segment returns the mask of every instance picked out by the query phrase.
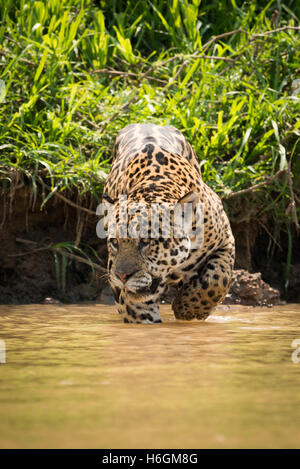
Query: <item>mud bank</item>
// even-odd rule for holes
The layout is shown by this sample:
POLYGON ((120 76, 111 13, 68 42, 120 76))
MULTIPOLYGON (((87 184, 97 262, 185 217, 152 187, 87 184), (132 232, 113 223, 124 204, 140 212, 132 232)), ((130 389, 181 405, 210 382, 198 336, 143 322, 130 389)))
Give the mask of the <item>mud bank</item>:
MULTIPOLYGON (((52 197, 41 211, 42 196, 37 196, 35 201, 30 190, 25 186, 0 199, 0 304, 23 304, 47 302, 46 298, 73 303, 98 300, 109 303, 111 300, 106 280, 105 269, 107 258, 105 242, 97 238, 96 231, 97 217, 81 210, 77 199, 66 193, 73 205, 57 197, 52 197)), ((284 299, 293 302, 300 302, 300 256, 298 244, 293 252, 288 296, 285 287, 286 261, 286 239, 282 236, 281 245, 275 246, 272 257, 269 256, 267 247, 271 240, 265 231, 256 229, 255 225, 247 223, 239 224, 231 223, 236 241, 236 271, 233 277, 231 290, 225 301, 231 303, 250 305, 262 305, 277 304, 284 299)), ((89 202, 89 210, 94 211, 96 204, 89 202)))

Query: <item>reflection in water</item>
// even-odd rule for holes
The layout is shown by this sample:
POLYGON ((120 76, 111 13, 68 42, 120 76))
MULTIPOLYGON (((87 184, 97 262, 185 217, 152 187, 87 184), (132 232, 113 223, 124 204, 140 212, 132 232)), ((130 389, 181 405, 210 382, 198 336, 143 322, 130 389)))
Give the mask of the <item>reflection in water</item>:
POLYGON ((0 364, 0 447, 54 447, 137 448, 258 447, 300 447, 300 364, 292 363, 292 342, 300 337, 300 307, 295 305, 261 309, 242 307, 221 307, 204 323, 175 321, 168 306, 162 306, 163 323, 156 325, 123 325, 113 306, 93 305, 67 305, 0 306, 0 337, 6 344, 6 364, 0 364))

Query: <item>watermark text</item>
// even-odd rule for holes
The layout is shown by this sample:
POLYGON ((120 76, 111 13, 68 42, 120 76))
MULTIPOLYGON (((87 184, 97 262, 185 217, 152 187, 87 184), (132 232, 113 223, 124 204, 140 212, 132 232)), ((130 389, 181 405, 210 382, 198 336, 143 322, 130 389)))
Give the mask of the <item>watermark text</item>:
POLYGON ((0 339, 0 364, 5 364, 6 362, 6 346, 4 340, 0 339))

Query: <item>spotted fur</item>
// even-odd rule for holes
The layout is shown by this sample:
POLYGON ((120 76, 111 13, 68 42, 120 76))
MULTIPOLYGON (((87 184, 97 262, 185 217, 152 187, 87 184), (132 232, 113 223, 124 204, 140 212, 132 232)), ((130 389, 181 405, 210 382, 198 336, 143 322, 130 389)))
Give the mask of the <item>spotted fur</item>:
MULTIPOLYGON (((118 308, 124 322, 145 323, 160 323, 159 301, 162 295, 170 285, 176 286, 176 293, 172 306, 176 318, 184 320, 198 319, 204 321, 215 306, 223 300, 229 288, 234 261, 234 241, 228 219, 225 213, 220 199, 202 180, 198 160, 193 150, 180 131, 171 126, 162 127, 151 124, 131 124, 123 129, 117 137, 114 148, 114 157, 111 169, 104 188, 103 199, 113 204, 117 215, 117 235, 108 239, 108 268, 110 281, 118 308), (120 220, 123 215, 119 200, 120 195, 126 195, 129 207, 135 203, 143 202, 144 208, 138 211, 138 215, 150 215, 150 203, 167 203, 174 207, 187 202, 199 202, 203 204, 203 230, 201 243, 191 250, 191 239, 188 233, 179 239, 174 236, 151 238, 150 233, 143 237, 131 238, 121 238, 118 229, 120 220)), ((126 222, 132 222, 138 216, 136 214, 127 215, 126 222)), ((195 213, 193 212, 193 227, 195 223, 195 213)))

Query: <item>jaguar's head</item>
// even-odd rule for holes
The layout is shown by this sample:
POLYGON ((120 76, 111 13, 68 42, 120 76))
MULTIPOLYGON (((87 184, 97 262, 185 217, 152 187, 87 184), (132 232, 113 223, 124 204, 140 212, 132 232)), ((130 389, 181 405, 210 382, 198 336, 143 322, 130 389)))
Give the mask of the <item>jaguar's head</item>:
POLYGON ((179 200, 167 215, 166 204, 162 207, 158 204, 133 210, 127 210, 125 231, 119 227, 122 217, 121 212, 117 206, 116 228, 115 236, 108 236, 108 269, 110 281, 113 286, 123 289, 130 295, 140 298, 149 298, 155 294, 158 284, 167 277, 188 259, 192 246, 190 230, 184 231, 184 223, 187 227, 187 216, 183 219, 184 213, 182 209, 174 217, 174 207, 180 208, 183 204, 190 203, 192 209, 190 214, 192 218, 194 205, 198 200, 198 194, 191 192, 179 200), (134 213, 128 215, 128 211, 134 213))

